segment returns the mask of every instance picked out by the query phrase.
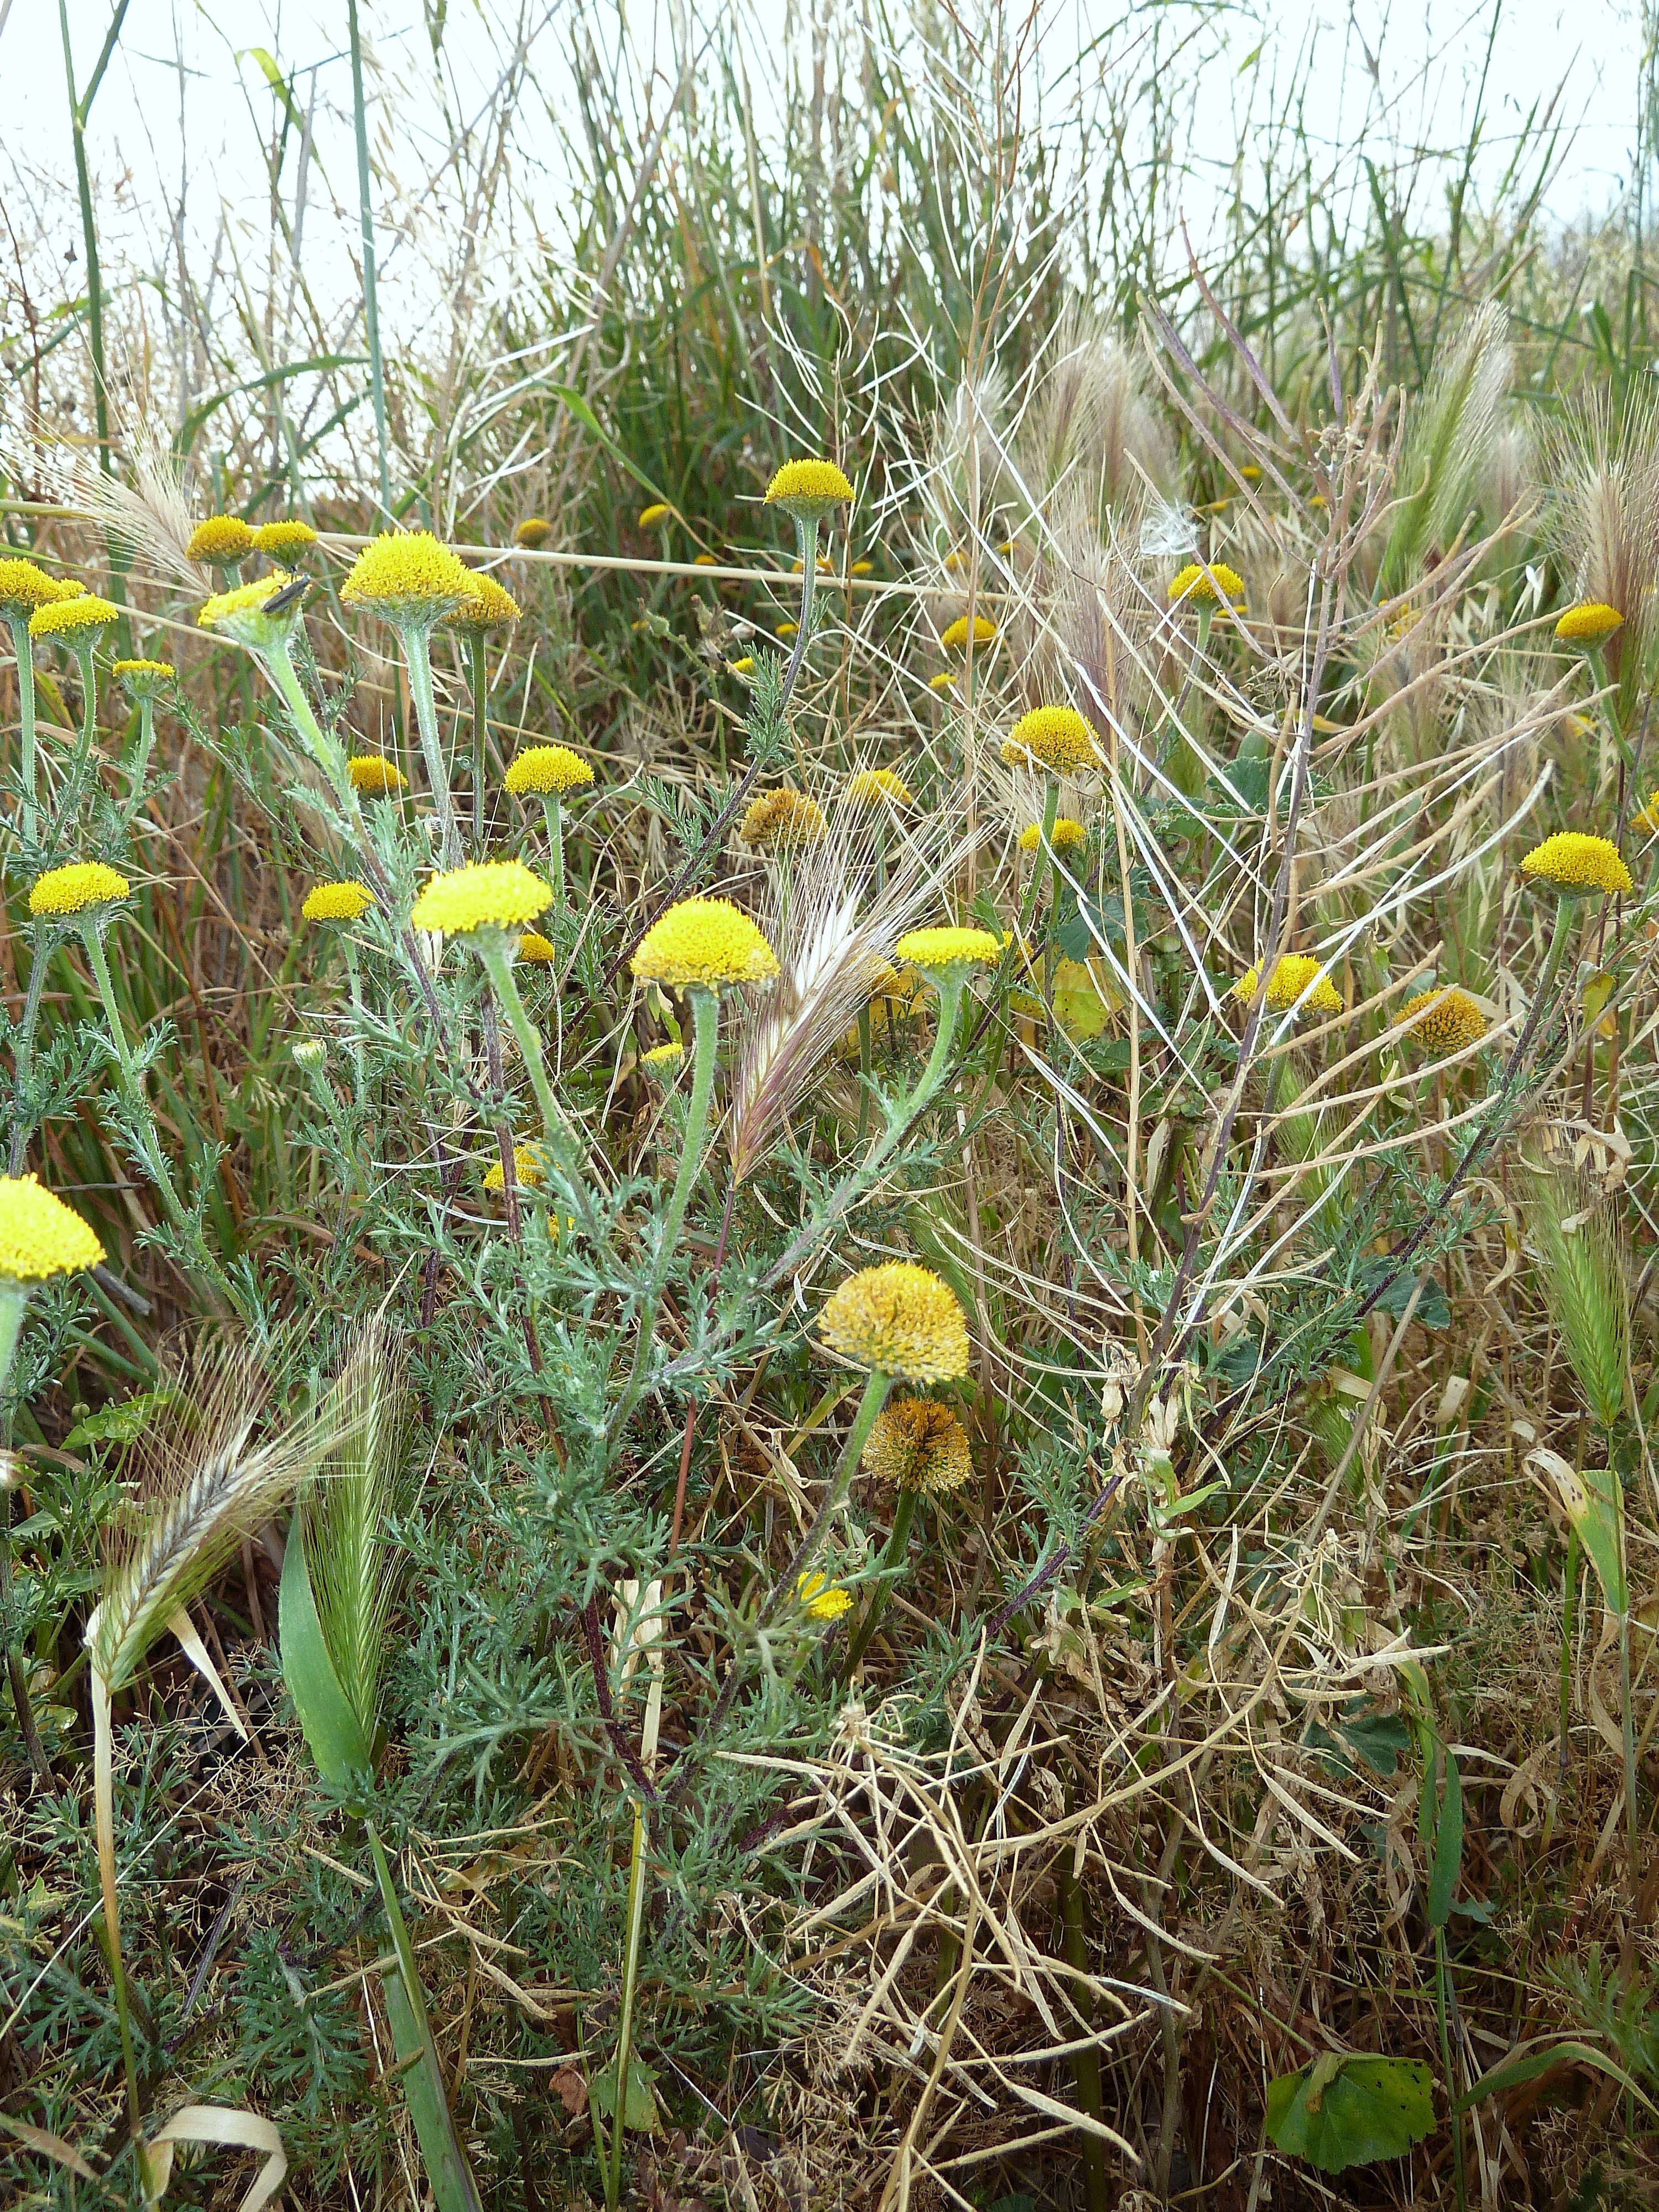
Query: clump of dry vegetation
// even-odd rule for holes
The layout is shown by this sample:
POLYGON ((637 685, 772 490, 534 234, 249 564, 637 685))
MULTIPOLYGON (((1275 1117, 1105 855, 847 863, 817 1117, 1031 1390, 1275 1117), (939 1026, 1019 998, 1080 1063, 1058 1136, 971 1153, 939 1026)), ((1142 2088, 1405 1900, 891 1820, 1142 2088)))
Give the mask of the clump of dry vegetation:
POLYGON ((171 248, 141 289, 100 255, 94 161, 75 300, 21 218, 3 364, 0 851, 5 866, 0 1579, 0 2176, 16 2203, 653 2207, 1646 2203, 1659 2063, 1653 1152, 1659 428, 1636 234, 1562 240, 1539 228, 1542 137, 1477 212, 1469 170, 1431 234, 1409 229, 1414 170, 1254 136, 1206 251, 1176 245, 1176 123, 1195 56, 1123 24, 1045 100, 1034 24, 814 15, 757 118, 754 25, 675 19, 670 76, 653 86, 599 10, 504 39, 494 95, 427 178, 397 173, 398 97, 349 13, 366 256, 340 303, 308 285, 316 108, 280 52, 264 79, 272 225, 264 281, 171 248), (537 232, 526 117, 568 134, 566 236, 537 232), (381 345, 380 285, 392 241, 422 271, 424 343, 381 345))

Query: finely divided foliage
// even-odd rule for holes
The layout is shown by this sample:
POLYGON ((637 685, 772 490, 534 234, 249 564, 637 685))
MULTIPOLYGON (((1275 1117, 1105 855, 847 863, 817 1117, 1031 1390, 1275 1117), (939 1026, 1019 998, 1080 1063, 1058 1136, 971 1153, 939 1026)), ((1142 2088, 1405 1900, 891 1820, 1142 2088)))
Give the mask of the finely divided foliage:
POLYGON ((1659 2193, 1655 1466, 1659 477, 1645 191, 1593 234, 1540 228, 1551 125, 1446 167, 1399 143, 1380 88, 1352 145, 1315 143, 1276 83, 1198 255, 1184 103, 1216 47, 1201 14, 1094 21, 1085 55, 1037 15, 668 9, 647 68, 633 18, 578 3, 538 22, 433 7, 410 40, 350 5, 337 69, 280 41, 250 51, 270 232, 258 253, 197 169, 132 261, 95 96, 140 55, 117 7, 103 63, 66 11, 81 189, 10 188, 0 382, 0 883, 7 905, 0 1258, 0 2200, 523 2211, 793 2208, 1643 2204, 1659 2193), (429 174, 413 114, 464 100, 429 174))

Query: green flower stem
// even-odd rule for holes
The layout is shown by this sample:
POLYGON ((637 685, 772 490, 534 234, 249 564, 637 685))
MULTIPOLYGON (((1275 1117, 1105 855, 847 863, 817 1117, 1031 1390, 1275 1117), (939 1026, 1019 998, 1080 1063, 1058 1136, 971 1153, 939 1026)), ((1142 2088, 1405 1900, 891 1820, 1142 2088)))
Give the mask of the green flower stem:
MULTIPOLYGON (((703 1741, 713 1744, 740 1686, 750 1647, 762 1638, 786 1598, 792 1599, 830 1524, 845 1498, 873 1425, 882 1410, 891 1385, 891 1377, 879 1370, 871 1370, 835 1476, 823 1502, 787 1565, 733 1654, 726 1677, 706 1727, 700 1732, 703 1741)), ((679 1779, 667 1795, 675 1802, 692 1778, 692 1762, 686 1760, 679 1779)))
POLYGON ((647 1891, 644 1810, 638 1802, 634 1809, 616 2081, 605 2197, 611 2212, 620 2205, 629 2081, 632 2058, 634 2018, 647 1891))
POLYGON ((349 1042, 354 1069, 354 1100, 360 1111, 363 1108, 365 1095, 365 1070, 362 1038, 366 1018, 362 993, 360 968, 356 947, 348 926, 340 934, 348 973, 349 996, 355 1018, 349 1042))
POLYGON ((119 1065, 124 1094, 135 1117, 142 1123, 146 1139, 139 1155, 175 1231, 196 1249, 198 1263, 215 1290, 240 1312, 241 1304, 181 1203, 155 1133, 149 1106, 136 1073, 126 1041, 101 935, 95 921, 88 921, 81 924, 80 933, 95 979, 112 1046, 119 1065))
POLYGON ((139 701, 140 727, 137 744, 130 768, 129 803, 135 810, 141 794, 154 742, 154 700, 146 694, 139 701))
POLYGON ((472 782, 472 842, 475 860, 483 858, 484 840, 484 793, 487 737, 488 684, 485 636, 477 630, 469 638, 469 678, 471 708, 472 782))
MULTIPOLYGON (((45 981, 59 933, 56 923, 43 920, 35 925, 29 976, 14 1054, 15 1086, 20 1093, 33 1073, 34 1040, 45 981)), ((20 1174, 30 1126, 20 1111, 12 1126, 8 1173, 14 1177, 20 1174)))
POLYGON ((849 1642, 842 1669, 843 1678, 850 1678, 867 1648, 884 1613, 891 1588, 900 1577, 908 1555, 910 1529, 918 1494, 915 1489, 906 1488, 898 1492, 890 1537, 882 1561, 878 1582, 869 1600, 862 1619, 849 1642))
POLYGON ((38 842, 35 688, 32 643, 27 618, 15 615, 8 617, 15 661, 20 706, 20 765, 23 792, 21 822, 25 842, 32 847, 38 842))
POLYGON ((1022 900, 1018 934, 1023 939, 1033 916, 1037 888, 1042 871, 1042 854, 1047 853, 1052 857, 1052 836, 1058 807, 1059 783, 1056 778, 1050 776, 1046 779, 1044 811, 1039 842, 1039 854, 1034 856, 1031 874, 1022 900))
MULTIPOLYGON (((80 732, 53 818, 52 838, 54 844, 78 802, 89 765, 94 739, 97 688, 95 656, 92 645, 71 644, 82 683, 83 707, 80 732)), ((32 763, 28 773, 32 778, 33 771, 32 763)))
MULTIPOLYGON (((6 1389, 27 1304, 27 1287, 15 1280, 0 1277, 0 1440, 9 1441, 11 1419, 6 1389)), ((50 1787, 55 1787, 55 1778, 34 1718, 21 1650, 8 1641, 4 1650, 5 1668, 20 1729, 33 1771, 50 1787)), ((0 1619, 4 1615, 10 1580, 9 1496, 0 1488, 0 1619)))
POLYGON ((791 1271, 875 1180, 902 1136, 928 1106, 942 1084, 949 1066, 965 982, 965 970, 960 965, 929 975, 940 994, 934 1045, 921 1078, 913 1092, 887 1108, 887 1127, 861 1165, 842 1181, 816 1218, 804 1224, 764 1279, 763 1287, 772 1288, 791 1271))
POLYGON ((259 656, 313 759, 327 777, 336 797, 353 825, 359 851, 368 850, 357 793, 352 786, 343 747, 324 732, 296 673, 287 642, 278 642, 264 648, 259 656))
POLYGON ((471 939, 520 1050, 542 1114, 544 1132, 558 1163, 586 1233, 597 1239, 599 1228, 584 1176, 573 1157, 568 1124, 558 1108, 547 1075, 540 1041, 525 1008, 512 971, 512 959, 506 932, 479 930, 471 939))
POLYGON ((694 1056, 692 1088, 684 1125, 679 1166, 669 1203, 662 1218, 658 1249, 636 1326, 635 1352, 631 1373, 611 1421, 612 1434, 619 1433, 642 1391, 653 1340, 656 1317, 689 1201, 702 1164, 715 1063, 720 1000, 714 990, 693 986, 690 990, 694 1021, 694 1056))
POLYGON ((27 1303, 27 1290, 21 1283, 0 1277, 0 1397, 3 1397, 14 1360, 27 1303))
POLYGON ((451 870, 461 864, 462 851, 446 763, 439 740, 429 653, 430 632, 426 624, 408 624, 400 630, 427 775, 440 823, 444 867, 451 870))
POLYGON ((819 524, 817 517, 796 522, 797 544, 803 565, 803 584, 797 631, 780 696, 785 702, 792 696, 806 651, 814 604, 819 524))
POLYGON ((557 793, 543 793, 542 800, 548 843, 550 869, 555 894, 554 912, 562 916, 566 904, 566 889, 562 835, 562 799, 557 793))

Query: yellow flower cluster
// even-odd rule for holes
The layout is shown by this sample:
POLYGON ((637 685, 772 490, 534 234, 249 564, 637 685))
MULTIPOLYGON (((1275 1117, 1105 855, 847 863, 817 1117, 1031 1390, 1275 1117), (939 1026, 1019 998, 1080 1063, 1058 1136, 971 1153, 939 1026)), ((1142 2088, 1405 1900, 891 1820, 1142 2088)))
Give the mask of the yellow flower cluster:
POLYGON ((466 934, 480 930, 519 930, 542 914, 553 899, 552 888, 519 861, 471 863, 435 875, 415 901, 410 916, 415 927, 449 934, 466 934))
POLYGON ((254 550, 270 559, 281 562, 291 562, 317 543, 319 534, 310 525, 297 518, 279 520, 259 526, 253 532, 254 550))
POLYGON ((396 763, 380 755, 369 754, 352 757, 348 763, 348 773, 355 788, 361 795, 388 797, 405 788, 409 781, 396 763))
POLYGON ((1488 1024, 1480 1007, 1468 994, 1453 986, 1418 993, 1402 1005, 1399 1018, 1401 1026, 1409 1030, 1415 1040, 1435 1050, 1454 1054, 1478 1042, 1486 1034, 1488 1024))
POLYGON ((909 1397, 891 1402, 877 1419, 863 1451, 861 1464, 866 1474, 888 1486, 937 1494, 958 1490, 970 1480, 973 1472, 969 1438, 957 1415, 947 1406, 929 1399, 909 1397))
POLYGON ((539 933, 532 931, 522 933, 519 939, 517 957, 521 961, 544 964, 555 962, 557 957, 556 949, 551 941, 539 933))
POLYGON ((310 921, 356 921, 374 904, 373 895, 367 886, 354 878, 314 885, 305 899, 301 909, 304 919, 310 921))
POLYGON ((776 504, 803 520, 823 515, 834 507, 851 501, 854 495, 853 486, 840 468, 828 460, 818 459, 796 459, 781 465, 771 479, 765 495, 766 502, 776 504))
MULTIPOLYGON (((540 1186, 544 1181, 544 1169, 537 1152, 532 1148, 515 1145, 513 1154, 515 1183, 532 1188, 540 1186)), ((498 1158, 487 1170, 483 1179, 483 1188, 487 1192, 500 1192, 505 1190, 505 1173, 498 1158)))
POLYGON ((797 1599, 812 1618, 828 1622, 841 1619, 851 1607, 854 1601, 850 1593, 843 1588, 831 1584, 823 1572, 810 1571, 799 1576, 796 1587, 797 1599))
POLYGON ((762 850, 777 851, 819 843, 827 833, 827 824, 822 808, 810 797, 786 786, 753 799, 746 810, 738 833, 742 842, 762 850))
POLYGON ((911 1261, 891 1261, 859 1271, 832 1292, 820 1314, 819 1330, 825 1345, 857 1364, 913 1382, 924 1383, 960 1379, 968 1371, 969 1344, 965 1320, 954 1292, 935 1273, 911 1261))
POLYGON ((900 776, 890 769, 878 768, 858 770, 850 779, 846 787, 846 798, 850 804, 860 807, 885 804, 898 806, 907 806, 914 803, 914 795, 900 776))
POLYGON ((1216 601, 1224 597, 1233 603, 1243 601, 1246 588, 1239 574, 1225 563, 1212 562, 1207 568, 1195 562, 1182 568, 1170 584, 1168 596, 1172 605, 1190 599, 1216 601))
POLYGON ((0 558, 0 613, 9 618, 26 619, 40 606, 82 595, 82 586, 52 577, 32 562, 22 558, 0 558))
MULTIPOLYGON (((1302 1012, 1339 1014, 1344 1010, 1342 999, 1317 959, 1305 955, 1285 955, 1279 959, 1267 988, 1266 1001, 1268 1010, 1280 1012, 1300 1004, 1302 1012)), ((1253 1005, 1260 983, 1259 968, 1254 966, 1234 984, 1232 995, 1247 1006, 1253 1005)))
POLYGON ((382 533, 360 552, 341 590, 342 603, 369 611, 394 623, 428 623, 445 617, 471 597, 478 580, 451 549, 427 531, 382 533))
POLYGON ((1625 893, 1633 890, 1632 878, 1615 844, 1606 839, 1576 831, 1553 834, 1524 856, 1521 863, 1522 872, 1535 881, 1547 882, 1565 895, 1625 893))
POLYGON ((187 558, 210 566, 233 566, 255 549, 255 532, 242 518, 222 514, 207 518, 195 525, 186 547, 187 558))
POLYGON ((563 794, 594 782, 593 772, 589 763, 571 750, 557 744, 532 746, 521 750, 511 763, 504 778, 506 789, 515 796, 563 794))
POLYGON ((69 641, 97 641, 88 637, 88 632, 100 631, 119 619, 121 610, 107 599, 77 590, 75 593, 37 605, 28 621, 30 638, 63 637, 69 641))
POLYGON ((653 501, 641 510, 637 519, 638 527, 642 531, 653 529, 670 520, 673 512, 672 507, 665 501, 653 501))
POLYGON ((717 991, 737 984, 767 982, 778 974, 777 957, 759 928, 731 902, 720 899, 691 898, 677 902, 653 925, 631 957, 630 967, 636 979, 674 988, 702 988, 717 991))
POLYGON ((957 681, 956 675, 950 671, 940 671, 928 679, 930 689, 939 693, 947 692, 956 688, 957 681))
POLYGON ((514 544, 527 550, 538 550, 552 533, 552 524, 538 515, 524 518, 514 528, 513 534, 514 544))
POLYGON ((997 938, 988 931, 974 927, 939 927, 914 931, 899 939, 896 949, 898 957, 917 969, 933 974, 956 968, 994 963, 1000 957, 1001 947, 997 938))
POLYGON ((112 868, 100 862, 76 862, 42 873, 31 888, 28 902, 30 913, 38 917, 67 917, 128 897, 131 887, 127 879, 112 868))
POLYGON ((153 692, 156 686, 174 678, 177 672, 173 664, 150 659, 136 658, 118 659, 112 665, 112 674, 140 694, 153 692))
POLYGON ((753 672, 755 662, 752 655, 746 654, 735 659, 728 664, 731 672, 739 676, 747 676, 753 672))
POLYGON ((94 1267, 103 1261, 106 1253, 98 1237, 79 1216, 40 1185, 33 1174, 0 1178, 0 1277, 20 1285, 94 1267))
POLYGON ((1554 636, 1559 641, 1597 644, 1622 625, 1624 618, 1618 610, 1604 603, 1589 602, 1577 604, 1564 612, 1555 625, 1554 636))
POLYGON ((665 1077, 678 1068, 684 1060, 684 1048, 683 1044, 670 1041, 650 1048, 641 1055, 641 1064, 665 1077))
POLYGON ((209 629, 225 629, 234 635, 239 635, 238 625, 246 618, 263 616, 270 601, 297 580, 286 571, 274 570, 270 574, 210 596, 198 611, 198 626, 209 629))
MULTIPOLYGON (((1070 817, 1059 816, 1053 823, 1048 842, 1056 854, 1086 844, 1087 833, 1083 825, 1070 817)), ((1035 853, 1041 848, 1042 842, 1041 824, 1032 823, 1021 831, 1018 842, 1022 852, 1035 853)))
MULTIPOLYGON (((945 650, 963 650, 968 646, 969 635, 969 623, 965 615, 952 621, 941 634, 940 643, 945 650)), ((975 615, 972 627, 972 639, 975 645, 990 644, 995 641, 999 634, 996 625, 984 617, 975 615)))
POLYGON ((466 633, 481 636, 512 625, 520 619, 520 611, 515 599, 490 575, 468 572, 472 580, 470 593, 449 618, 453 625, 466 633))
POLYGON ((1101 756, 1094 733, 1080 713, 1068 705, 1046 705, 1021 715, 1002 747, 1002 759, 1010 766, 1040 768, 1051 775, 1059 776, 1099 765, 1101 756))

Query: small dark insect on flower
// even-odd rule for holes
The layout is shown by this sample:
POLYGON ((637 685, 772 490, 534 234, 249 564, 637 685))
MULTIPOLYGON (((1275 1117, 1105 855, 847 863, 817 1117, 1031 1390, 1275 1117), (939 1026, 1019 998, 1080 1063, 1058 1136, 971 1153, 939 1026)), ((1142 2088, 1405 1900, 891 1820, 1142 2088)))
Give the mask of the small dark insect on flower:
POLYGON ((264 604, 262 611, 268 615, 278 614, 285 611, 303 599, 310 587, 309 579, 296 578, 286 585, 264 604))

